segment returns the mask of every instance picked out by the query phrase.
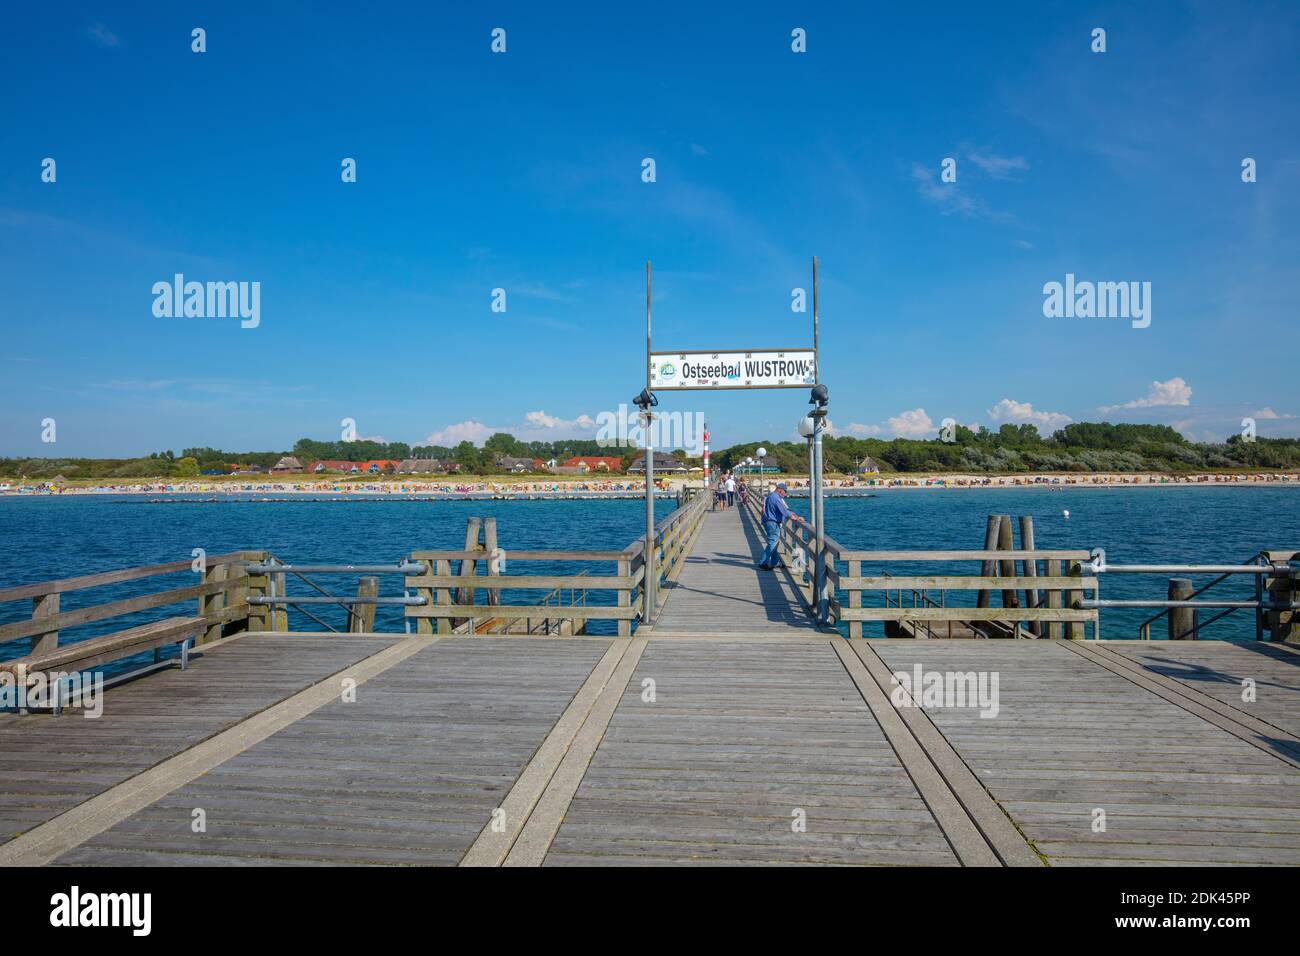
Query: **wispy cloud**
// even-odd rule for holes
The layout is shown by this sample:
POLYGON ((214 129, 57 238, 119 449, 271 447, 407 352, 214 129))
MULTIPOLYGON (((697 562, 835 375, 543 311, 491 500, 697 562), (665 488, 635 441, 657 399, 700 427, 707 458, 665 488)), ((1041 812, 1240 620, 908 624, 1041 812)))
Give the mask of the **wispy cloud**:
POLYGON ((934 171, 919 163, 914 163, 911 172, 918 194, 927 201, 939 208, 944 215, 956 213, 972 217, 981 213, 981 206, 979 202, 961 191, 956 183, 942 183, 937 180, 934 171))
POLYGON ((107 26, 101 22, 97 22, 87 29, 86 34, 103 46, 111 48, 119 46, 121 41, 118 35, 109 30, 107 26))
POLYGON ((990 152, 966 152, 964 156, 991 177, 1000 180, 1017 180, 1015 173, 1026 171, 1030 168, 1028 162, 1023 156, 1006 157, 990 152))

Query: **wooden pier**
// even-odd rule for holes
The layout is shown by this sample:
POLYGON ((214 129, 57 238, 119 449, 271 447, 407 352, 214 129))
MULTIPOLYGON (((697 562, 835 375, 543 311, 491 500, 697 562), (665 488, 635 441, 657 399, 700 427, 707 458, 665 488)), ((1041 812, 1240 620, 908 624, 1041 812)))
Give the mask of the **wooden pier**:
MULTIPOLYGON (((249 603, 249 596, 286 594, 264 552, 224 556, 206 569, 198 586, 68 612, 50 608, 50 595, 146 576, 140 569, 0 591, 0 601, 33 600, 33 621, 0 626, 0 640, 32 639, 33 656, 59 648, 58 629, 179 601, 198 602, 199 613, 177 632, 200 635, 182 671, 165 649, 147 674, 105 690, 102 716, 87 720, 75 699, 57 717, 45 711, 0 714, 0 865, 448 865, 853 864, 899 866, 1298 865, 1300 857, 1300 648, 1281 642, 855 639, 810 621, 807 584, 797 573, 756 569, 762 535, 750 510, 713 511, 698 497, 661 523, 656 546, 666 565, 657 620, 638 620, 638 546, 586 558, 609 563, 612 604, 500 604, 511 575, 467 570, 488 561, 485 541, 459 552, 417 552, 395 572, 405 603, 410 633, 287 631, 283 603, 249 603), (978 701, 927 703, 923 688, 893 678, 894 675, 970 675, 997 692, 978 701), (569 622, 612 621, 606 635, 542 630, 535 622, 571 614, 569 622), (478 634, 475 625, 532 619, 525 629, 478 634)), ((541 591, 566 586, 523 570, 526 586, 541 591)), ((879 584, 846 567, 839 574, 864 590, 879 584)), ((1078 574, 1039 587, 1085 587, 1078 574)))

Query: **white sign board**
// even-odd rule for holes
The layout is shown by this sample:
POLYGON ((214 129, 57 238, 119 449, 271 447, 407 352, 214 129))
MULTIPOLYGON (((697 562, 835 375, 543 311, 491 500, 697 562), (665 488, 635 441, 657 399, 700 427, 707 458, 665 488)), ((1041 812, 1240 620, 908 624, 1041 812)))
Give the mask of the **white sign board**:
POLYGON ((816 376, 815 352, 810 349, 713 352, 703 351, 650 353, 650 386, 652 390, 679 389, 803 388, 815 384, 816 376))

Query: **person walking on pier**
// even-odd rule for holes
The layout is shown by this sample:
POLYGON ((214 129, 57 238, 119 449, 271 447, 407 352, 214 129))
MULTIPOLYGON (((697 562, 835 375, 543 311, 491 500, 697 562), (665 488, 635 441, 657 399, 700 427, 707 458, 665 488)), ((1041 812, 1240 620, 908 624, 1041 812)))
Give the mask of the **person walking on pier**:
POLYGON ((788 490, 786 483, 782 482, 765 498, 762 516, 762 523, 766 536, 766 546, 758 567, 768 570, 775 570, 779 559, 777 555, 781 526, 787 519, 798 523, 802 521, 800 517, 791 512, 785 501, 788 490))
POLYGON ((733 474, 729 472, 725 481, 725 485, 727 496, 727 507, 734 507, 735 503, 736 486, 736 482, 733 474))

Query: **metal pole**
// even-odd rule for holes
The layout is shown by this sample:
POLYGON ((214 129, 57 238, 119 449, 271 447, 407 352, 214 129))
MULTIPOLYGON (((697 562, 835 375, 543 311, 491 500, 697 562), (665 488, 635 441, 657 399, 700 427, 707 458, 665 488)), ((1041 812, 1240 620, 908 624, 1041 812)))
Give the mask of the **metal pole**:
MULTIPOLYGON (((657 572, 654 543, 654 506, 652 414, 648 405, 644 410, 645 444, 646 514, 645 564, 643 587, 643 610, 642 623, 649 625, 653 619, 656 599, 657 572)), ((651 387, 651 262, 646 260, 646 338, 647 342, 646 387, 651 387)))
POLYGON ((814 439, 814 457, 816 473, 815 486, 815 496, 812 509, 815 513, 817 549, 816 558, 815 594, 817 599, 817 621, 824 624, 827 616, 827 604, 825 592, 826 574, 825 570, 824 517, 822 504, 823 498, 823 476, 822 416, 818 416, 813 419, 815 424, 814 439))
POLYGON ((813 334, 814 356, 814 379, 816 384, 820 384, 819 341, 818 283, 818 268, 817 257, 813 256, 813 334))
POLYGON ((815 456, 812 436, 808 436, 807 440, 808 454, 809 480, 810 522, 810 529, 815 537, 817 526, 816 510, 813 506, 814 501, 815 463, 815 456))

